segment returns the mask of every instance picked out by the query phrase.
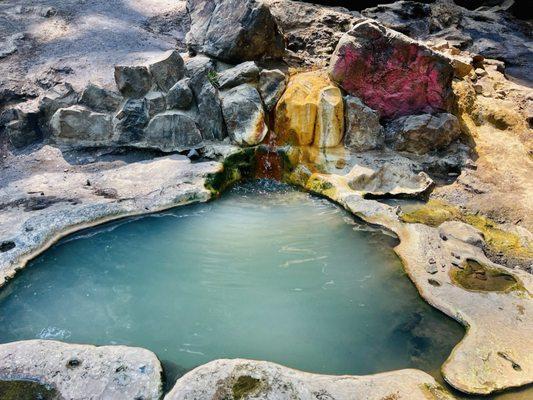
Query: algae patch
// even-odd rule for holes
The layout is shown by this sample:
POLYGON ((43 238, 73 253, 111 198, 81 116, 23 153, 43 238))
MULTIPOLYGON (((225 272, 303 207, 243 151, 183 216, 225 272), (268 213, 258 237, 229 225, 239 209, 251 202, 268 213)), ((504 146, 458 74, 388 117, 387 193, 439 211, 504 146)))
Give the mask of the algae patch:
POLYGON ((261 380, 257 379, 250 376, 240 376, 237 380, 232 386, 233 398, 236 400, 240 400, 246 398, 250 394, 254 393, 259 389, 261 385, 261 380))
POLYGON ((521 239, 517 234, 500 229, 496 223, 485 217, 463 212, 458 207, 451 205, 439 200, 430 200, 428 203, 412 211, 403 213, 401 216, 402 222, 413 223, 421 223, 430 226, 437 227, 445 221, 460 221, 468 224, 476 228, 482 232, 487 246, 489 250, 497 254, 501 254, 519 259, 526 260, 533 258, 533 246, 529 243, 524 245, 521 239))
POLYGON ((503 292, 522 289, 520 283, 511 275, 501 271, 481 264, 473 260, 466 260, 462 267, 458 267, 454 266, 450 271, 450 276, 453 282, 464 289, 473 291, 496 292, 503 292))
POLYGON ((7 381, 0 381, 0 398, 3 400, 55 400, 60 399, 60 397, 56 390, 37 382, 25 380, 11 380, 7 381))
POLYGON ((214 196, 218 195, 228 187, 237 182, 250 173, 255 150, 253 149, 245 149, 229 156, 224 160, 222 171, 207 176, 205 186, 214 196))

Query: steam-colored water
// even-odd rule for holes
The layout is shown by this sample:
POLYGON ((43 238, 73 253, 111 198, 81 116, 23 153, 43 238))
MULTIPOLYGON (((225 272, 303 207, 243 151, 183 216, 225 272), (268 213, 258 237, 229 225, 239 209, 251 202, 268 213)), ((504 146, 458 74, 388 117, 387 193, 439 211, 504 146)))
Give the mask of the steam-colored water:
POLYGON ((378 231, 369 231, 342 210, 326 201, 278 184, 261 182, 236 187, 215 202, 184 207, 152 216, 121 221, 69 237, 36 259, 0 292, 0 342, 39 338, 98 344, 121 344, 145 347, 155 352, 174 376, 213 359, 239 357, 268 360, 307 371, 335 374, 365 374, 402 368, 414 367, 436 372, 464 333, 460 326, 422 301, 391 248, 396 240, 378 231))

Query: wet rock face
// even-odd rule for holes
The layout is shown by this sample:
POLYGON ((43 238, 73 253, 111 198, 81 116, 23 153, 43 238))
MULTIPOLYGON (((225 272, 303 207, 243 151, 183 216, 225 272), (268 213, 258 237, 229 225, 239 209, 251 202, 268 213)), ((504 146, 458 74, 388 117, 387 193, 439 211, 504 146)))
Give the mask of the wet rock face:
POLYGON ((353 27, 340 41, 331 59, 330 72, 332 79, 349 93, 360 98, 365 104, 379 112, 381 117, 392 118, 416 113, 441 111, 450 109, 452 100, 451 82, 453 77, 453 69, 447 59, 419 43, 414 41, 403 35, 388 29, 374 21, 364 20, 353 27))
POLYGON ((276 106, 275 117, 275 131, 280 144, 309 145, 315 145, 319 147, 333 147, 341 143, 344 131, 344 107, 342 95, 338 87, 333 84, 324 71, 314 71, 306 73, 297 74, 290 79, 285 92, 276 106))
POLYGON ((427 114, 417 115, 401 117, 389 123, 386 128, 386 135, 387 141, 395 150, 412 152, 419 154, 424 154, 434 150, 439 150, 444 149, 460 136, 461 132, 459 122, 457 118, 451 114, 447 113, 440 113, 435 115, 427 114))
POLYGON ((205 54, 227 62, 239 63, 245 61, 251 61, 266 58, 282 58, 285 48, 284 39, 267 5, 260 1, 252 0, 187 0, 187 7, 191 21, 191 28, 186 38, 188 47, 191 52, 205 54))

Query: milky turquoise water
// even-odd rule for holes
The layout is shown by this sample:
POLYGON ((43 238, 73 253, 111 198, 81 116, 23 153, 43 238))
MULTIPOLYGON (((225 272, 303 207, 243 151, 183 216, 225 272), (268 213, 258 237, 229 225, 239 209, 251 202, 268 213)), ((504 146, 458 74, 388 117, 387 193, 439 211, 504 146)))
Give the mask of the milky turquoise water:
POLYGON ((121 221, 79 233, 64 240, 36 259, 0 292, 0 342, 39 338, 98 344, 120 344, 145 347, 155 352, 164 363, 170 375, 176 375, 213 359, 238 357, 268 360, 306 371, 334 374, 363 374, 412 367, 435 373, 464 333, 460 326, 422 301, 392 250, 395 239, 378 231, 369 231, 338 207, 326 201, 281 185, 263 182, 238 186, 214 202, 183 207, 155 215, 121 221))

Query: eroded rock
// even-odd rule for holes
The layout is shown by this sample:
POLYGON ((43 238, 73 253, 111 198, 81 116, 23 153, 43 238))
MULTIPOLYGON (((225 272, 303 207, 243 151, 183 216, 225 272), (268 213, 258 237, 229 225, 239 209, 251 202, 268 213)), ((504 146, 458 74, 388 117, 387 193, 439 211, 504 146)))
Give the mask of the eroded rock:
POLYGON ((196 125, 195 121, 190 115, 183 111, 174 110, 158 114, 150 120, 145 130, 145 136, 143 141, 143 145, 165 151, 181 151, 199 147, 202 143, 203 139, 201 134, 196 125))
POLYGON ((345 97, 345 134, 344 141, 345 147, 358 152, 366 151, 381 148, 384 144, 384 130, 380 123, 378 113, 365 105, 359 98, 349 95, 345 97))
POLYGON ((185 71, 184 61, 178 52, 174 50, 171 50, 166 52, 157 59, 151 60, 148 66, 149 71, 152 77, 154 83, 161 91, 165 92, 169 91, 171 87, 184 77, 185 71))
POLYGON ((95 112, 78 105, 66 108, 62 108, 56 111, 51 120, 50 124, 55 138, 76 145, 84 145, 82 144, 96 145, 107 142, 111 138, 113 130, 110 115, 102 113, 95 112))
POLYGON ((331 59, 330 74, 333 80, 349 93, 360 98, 365 104, 379 112, 381 117, 392 118, 422 112, 446 111, 451 108, 453 97, 451 86, 453 71, 448 59, 425 46, 399 33, 388 29, 373 20, 362 20, 342 37, 331 59))
POLYGON ((250 61, 238 65, 232 68, 226 70, 221 73, 218 78, 219 87, 221 90, 225 90, 246 83, 256 82, 259 78, 260 69, 258 67, 255 62, 250 61))
POLYGON ((265 116, 260 95, 254 87, 248 84, 244 84, 222 93, 222 109, 229 135, 233 141, 240 145, 255 145, 260 143, 265 137, 268 131, 268 128, 265 121, 265 116))
POLYGON ((194 53, 199 53, 208 55, 227 62, 237 63, 245 61, 251 61, 266 58, 281 58, 284 52, 285 46, 284 39, 267 5, 261 1, 251 0, 187 0, 187 7, 191 20, 191 27, 186 38, 188 48, 194 53))
POLYGON ((141 65, 121 65, 115 66, 115 70, 114 74, 116 83, 118 89, 124 97, 137 98, 143 97, 150 89, 152 85, 152 81, 150 73, 147 66, 141 65))
POLYGON ((391 144, 396 150, 405 151, 421 154, 427 153, 433 150, 437 150, 445 148, 460 136, 461 131, 458 119, 451 114, 445 113, 440 113, 434 115, 428 114, 405 116, 397 119, 389 123, 386 127, 386 134, 387 142, 391 144))

